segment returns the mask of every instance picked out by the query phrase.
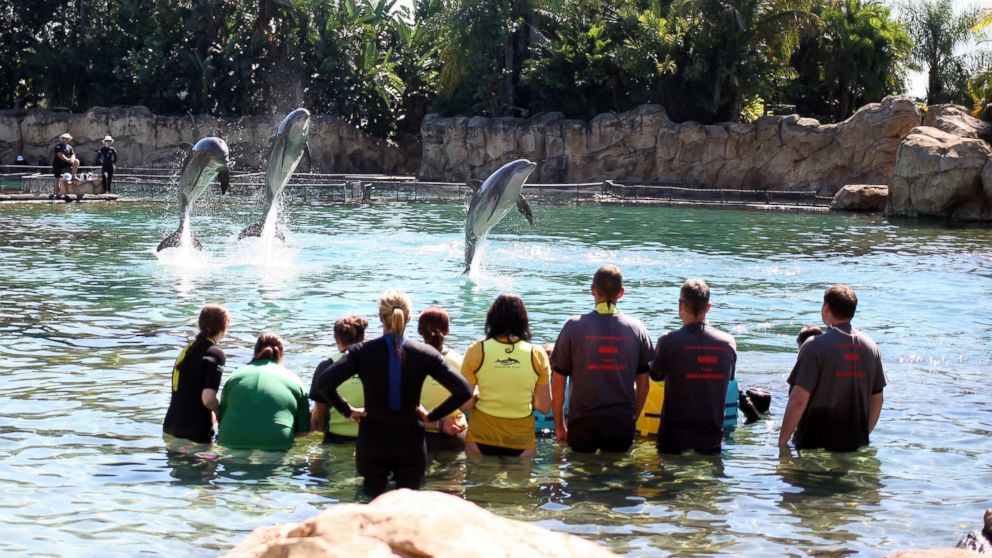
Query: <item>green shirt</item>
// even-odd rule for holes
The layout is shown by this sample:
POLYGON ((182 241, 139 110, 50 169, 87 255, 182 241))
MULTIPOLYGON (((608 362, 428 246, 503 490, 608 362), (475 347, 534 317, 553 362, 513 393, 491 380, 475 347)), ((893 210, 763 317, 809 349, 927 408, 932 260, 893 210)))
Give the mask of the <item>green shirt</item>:
POLYGON ((224 386, 220 408, 220 426, 217 442, 221 445, 231 448, 274 450, 285 450, 291 448, 295 433, 309 432, 309 406, 306 393, 297 376, 273 360, 260 360, 248 364, 235 371, 224 386))

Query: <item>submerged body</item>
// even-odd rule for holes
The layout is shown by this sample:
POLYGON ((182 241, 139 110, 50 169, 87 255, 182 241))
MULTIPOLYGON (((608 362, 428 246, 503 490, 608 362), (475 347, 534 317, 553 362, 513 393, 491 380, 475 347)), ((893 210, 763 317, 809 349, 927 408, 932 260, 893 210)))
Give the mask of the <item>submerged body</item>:
POLYGON ((478 242, 501 220, 515 207, 522 213, 529 223, 533 224, 533 217, 529 206, 521 194, 524 183, 536 167, 536 163, 523 159, 519 159, 502 166, 486 179, 474 194, 469 207, 465 227, 465 274, 470 270, 478 242))
POLYGON ((268 216, 304 155, 308 150, 307 140, 310 120, 310 112, 303 108, 298 108, 285 117, 279 126, 271 148, 266 169, 265 183, 266 187, 266 208, 259 221, 248 226, 239 235, 239 239, 249 236, 260 236, 268 216))
MULTIPOLYGON (((180 223, 178 229, 160 242, 156 250, 180 246, 183 226, 190 213, 193 204, 204 192, 210 183, 215 177, 219 178, 222 193, 226 193, 230 179, 230 169, 229 150, 225 140, 215 137, 206 137, 196 143, 184 161, 179 182, 179 197, 180 223)), ((192 243, 198 249, 202 248, 200 243, 191 235, 192 243)))

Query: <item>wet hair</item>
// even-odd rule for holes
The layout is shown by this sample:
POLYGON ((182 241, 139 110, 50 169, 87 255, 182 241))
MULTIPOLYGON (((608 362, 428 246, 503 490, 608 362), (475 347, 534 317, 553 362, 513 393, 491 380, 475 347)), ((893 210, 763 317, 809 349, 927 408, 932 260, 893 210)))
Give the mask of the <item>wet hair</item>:
POLYGON ((197 336, 210 339, 227 330, 230 319, 229 313, 225 307, 217 303, 206 303, 199 313, 198 324, 200 331, 197 336))
POLYGON ((418 320, 418 331, 426 343, 439 350, 443 347, 444 339, 449 334, 450 320, 449 314, 442 308, 435 306, 430 306, 422 311, 418 320))
POLYGON ((623 277, 619 268, 611 264, 607 264, 600 267, 595 273, 593 279, 592 286, 596 288, 600 296, 610 302, 616 302, 623 288, 623 277))
MULTIPOLYGON (((406 293, 395 289, 389 289, 378 298, 378 312, 387 334, 402 335, 410 319, 412 303, 406 293)), ((396 355, 402 360, 405 354, 402 347, 398 342, 395 347, 396 355)))
POLYGON ((801 347, 808 338, 824 333, 820 327, 809 325, 805 325, 800 331, 798 335, 796 340, 798 345, 801 347))
POLYGON ((368 321, 364 317, 357 315, 352 315, 336 320, 334 326, 334 333, 335 339, 348 346, 364 341, 365 335, 365 331, 368 325, 368 321))
POLYGON ((835 318, 842 320, 850 320, 854 316, 857 306, 858 301, 854 289, 846 285, 838 284, 830 287, 825 291, 823 300, 835 318))
POLYGON ((690 278, 685 281, 680 290, 679 301, 686 305, 686 308, 694 315, 698 315, 706 310, 710 297, 710 290, 706 282, 701 279, 695 278, 690 278))
POLYGON ((282 338, 276 334, 271 332, 264 332, 258 336, 254 349, 254 353, 252 361, 256 361, 266 359, 271 359, 281 363, 284 355, 284 344, 282 338))
POLYGON ((526 307, 523 301, 517 294, 503 293, 497 297, 489 309, 487 315, 485 327, 486 338, 507 337, 516 337, 524 341, 530 341, 531 335, 526 307))

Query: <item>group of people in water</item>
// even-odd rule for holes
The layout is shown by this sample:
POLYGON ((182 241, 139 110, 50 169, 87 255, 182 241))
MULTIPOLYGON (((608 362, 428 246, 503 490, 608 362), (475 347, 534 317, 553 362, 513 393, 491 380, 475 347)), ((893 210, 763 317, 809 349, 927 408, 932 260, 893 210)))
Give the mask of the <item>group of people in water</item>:
MULTIPOLYGON (((418 489, 424 481, 429 451, 464 450, 468 456, 532 457, 536 452, 535 411, 553 414, 556 439, 577 452, 626 452, 632 445, 650 387, 649 377, 665 385, 657 443, 659 453, 720 452, 728 384, 735 376, 737 357, 735 338, 705 321, 711 307, 709 286, 700 279, 687 279, 680 289, 677 310, 683 326, 652 341, 641 321, 617 310, 624 292, 622 272, 611 264, 596 270, 590 288, 595 310, 567 319, 554 345, 532 345, 527 309, 519 295, 499 294, 487 312, 484 336, 470 345, 463 356, 445 345, 451 321, 446 311, 433 305, 421 311, 416 324, 423 343, 406 336, 414 312, 409 298, 402 291, 388 290, 378 300, 378 316, 383 335, 366 341, 367 320, 351 315, 334 322, 335 354, 317 366, 308 393, 297 376, 282 365, 285 344, 275 333, 262 333, 257 339, 252 360, 229 377, 218 399, 225 356, 220 346, 229 326, 229 314, 221 304, 206 304, 199 315, 199 335, 180 352, 172 372, 172 396, 163 426, 165 434, 202 443, 216 442, 228 448, 286 450, 296 436, 322 430, 325 443, 356 443, 356 467, 370 498, 384 492, 391 479, 400 488, 418 489)), ((806 327, 801 335, 799 356, 788 380, 790 389, 778 445, 848 452, 866 444, 879 417, 886 380, 876 344, 850 325, 858 302, 853 288, 836 284, 825 291, 821 314, 828 331, 806 327)))

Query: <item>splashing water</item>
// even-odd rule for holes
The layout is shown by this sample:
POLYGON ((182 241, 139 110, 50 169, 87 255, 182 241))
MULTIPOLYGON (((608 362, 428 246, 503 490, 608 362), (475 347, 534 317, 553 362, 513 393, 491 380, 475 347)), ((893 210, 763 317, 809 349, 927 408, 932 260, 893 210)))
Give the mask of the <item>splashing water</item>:
POLYGON ((209 257, 204 253, 197 249, 194 245, 189 213, 184 218, 181 230, 179 245, 173 248, 168 248, 156 253, 158 260, 164 264, 174 267, 184 269, 205 267, 209 261, 209 257))
POLYGON ((268 213, 259 239, 258 261, 262 265, 269 265, 277 260, 277 256, 276 251, 281 247, 282 243, 276 236, 279 213, 279 204, 273 204, 268 213))

